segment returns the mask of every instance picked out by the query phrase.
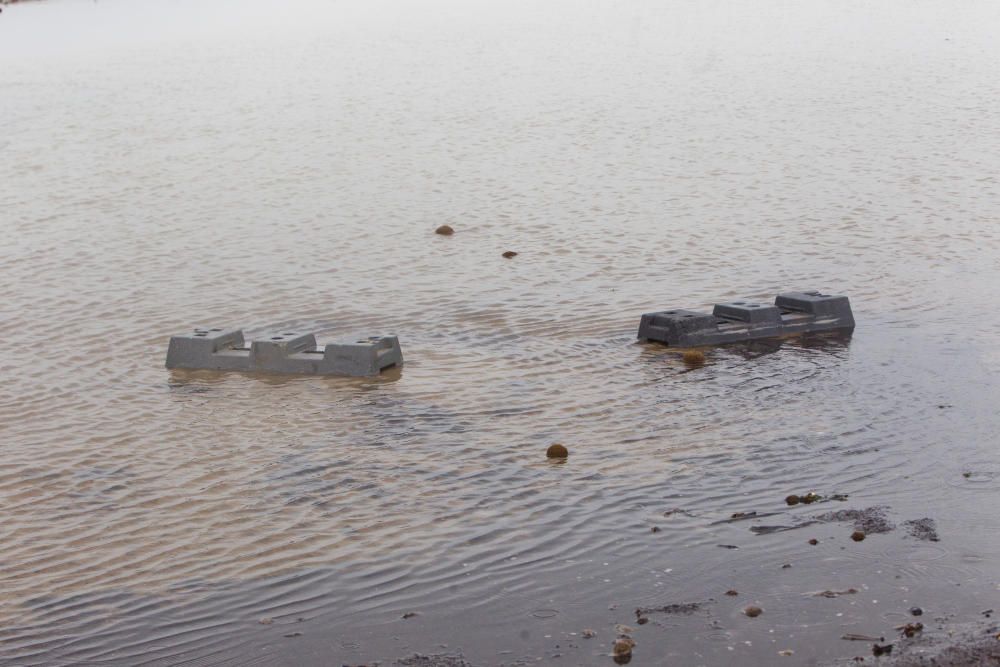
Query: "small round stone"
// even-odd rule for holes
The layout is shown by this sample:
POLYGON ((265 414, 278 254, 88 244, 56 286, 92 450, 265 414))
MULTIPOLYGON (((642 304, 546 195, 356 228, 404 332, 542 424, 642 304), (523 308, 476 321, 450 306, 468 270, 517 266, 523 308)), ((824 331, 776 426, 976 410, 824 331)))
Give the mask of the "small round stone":
POLYGON ((519 254, 518 253, 514 251, 506 251, 502 253, 502 257, 509 259, 515 257, 519 254))
POLYGON ((814 546, 818 544, 819 542, 817 539, 813 538, 808 541, 809 544, 814 546))
POLYGON ((556 443, 548 447, 546 454, 547 458, 568 458, 568 449, 564 445, 556 443))
POLYGON ((857 542, 863 541, 867 535, 863 531, 857 530, 851 534, 851 539, 857 542))
POLYGON ((441 235, 451 235, 454 233, 454 229, 450 226, 446 224, 440 226, 436 228, 435 233, 441 235))
POLYGON ((752 618, 756 617, 762 614, 763 610, 757 606, 748 606, 744 611, 745 615, 752 618))
POLYGON ((682 358, 684 363, 690 366, 699 366, 705 363, 705 354, 699 350, 688 350, 683 353, 682 358))
POLYGON ((629 637, 623 637, 616 639, 613 645, 613 652, 616 657, 621 657, 630 656, 635 645, 635 641, 629 637))
POLYGON ((795 494, 791 494, 785 498, 785 502, 790 506, 799 504, 800 500, 799 496, 795 494))

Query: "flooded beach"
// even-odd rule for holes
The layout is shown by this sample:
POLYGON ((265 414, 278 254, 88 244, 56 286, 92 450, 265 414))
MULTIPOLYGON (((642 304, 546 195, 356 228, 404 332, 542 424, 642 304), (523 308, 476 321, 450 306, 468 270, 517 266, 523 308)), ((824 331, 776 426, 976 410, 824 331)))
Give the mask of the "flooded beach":
POLYGON ((872 646, 908 646, 901 627, 919 620, 928 636, 962 624, 990 624, 1000 606, 1000 76, 1000 6, 986 1, 790 2, 400 2, 52 0, 6 6, 0 17, 0 273, 2 277, 0 370, 0 663, 15 665, 527 665, 611 665, 616 638, 630 636, 632 665, 803 665, 876 664, 872 646), (197 326, 314 332, 328 339, 398 334, 406 363, 375 378, 317 378, 164 369, 168 338, 197 326), (678 350, 635 340, 640 314, 812 289, 850 296, 857 325, 852 335, 822 334, 706 349, 704 364, 685 363, 678 350), (545 457, 554 442, 568 448, 565 460, 545 457))

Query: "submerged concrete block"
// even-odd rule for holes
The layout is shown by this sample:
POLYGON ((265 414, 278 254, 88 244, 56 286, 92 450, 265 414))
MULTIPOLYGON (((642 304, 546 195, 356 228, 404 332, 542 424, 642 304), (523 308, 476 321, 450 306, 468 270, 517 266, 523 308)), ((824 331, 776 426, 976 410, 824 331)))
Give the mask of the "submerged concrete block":
POLYGON ((330 343, 318 348, 315 336, 310 333, 287 332, 275 333, 255 339, 247 346, 242 331, 217 328, 198 328, 191 333, 172 336, 169 343, 166 361, 166 368, 230 370, 321 375, 373 376, 390 367, 402 364, 403 360, 397 336, 374 337, 347 343, 330 343))
POLYGON ((678 309, 645 314, 641 317, 638 338, 680 347, 688 347, 723 344, 798 333, 854 329, 855 323, 848 298, 810 291, 785 293, 777 295, 774 305, 743 301, 715 304, 712 314, 678 309))

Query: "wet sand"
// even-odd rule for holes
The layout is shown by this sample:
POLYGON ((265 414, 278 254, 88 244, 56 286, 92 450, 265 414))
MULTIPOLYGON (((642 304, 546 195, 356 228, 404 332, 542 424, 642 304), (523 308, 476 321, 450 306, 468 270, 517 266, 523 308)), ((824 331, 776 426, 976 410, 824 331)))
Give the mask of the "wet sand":
POLYGON ((0 25, 0 158, 2 382, 0 386, 0 661, 11 664, 389 664, 415 654, 457 656, 471 664, 610 664, 617 635, 633 638, 631 665, 814 665, 872 656, 872 642, 843 640, 846 634, 896 639, 917 605, 929 631, 981 621, 982 610, 1000 607, 997 300, 1000 272, 997 4, 988 2, 691 4, 668 2, 359 3, 112 0, 53 1, 6 6, 0 25), (168 336, 204 325, 315 332, 322 338, 399 334, 407 364, 376 379, 287 378, 163 369, 168 336), (680 352, 634 340, 643 312, 814 288, 850 295, 858 324, 853 336, 812 336, 707 350, 703 364, 684 363, 680 352), (820 500, 788 506, 786 496, 812 493, 820 500), (570 450, 565 460, 545 456, 555 442, 570 450))

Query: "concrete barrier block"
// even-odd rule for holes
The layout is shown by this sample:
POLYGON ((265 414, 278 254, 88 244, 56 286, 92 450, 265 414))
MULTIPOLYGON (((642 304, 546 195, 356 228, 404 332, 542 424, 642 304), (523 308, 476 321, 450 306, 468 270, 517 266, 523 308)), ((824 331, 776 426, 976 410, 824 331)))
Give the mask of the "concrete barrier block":
POLYGON ((738 301, 716 304, 711 315, 694 311, 678 309, 645 314, 641 317, 638 335, 640 339, 655 341, 678 347, 688 347, 723 344, 800 333, 835 330, 852 330, 855 324, 848 297, 823 294, 815 291, 781 293, 776 297, 774 305, 745 301, 738 301))
POLYGON ((390 367, 402 364, 403 360, 397 336, 377 336, 350 343, 329 343, 319 348, 313 333, 282 331, 262 336, 246 344, 241 330, 227 330, 219 328, 199 328, 192 332, 171 337, 168 348, 166 368, 232 370, 256 372, 322 375, 373 376, 390 367))

